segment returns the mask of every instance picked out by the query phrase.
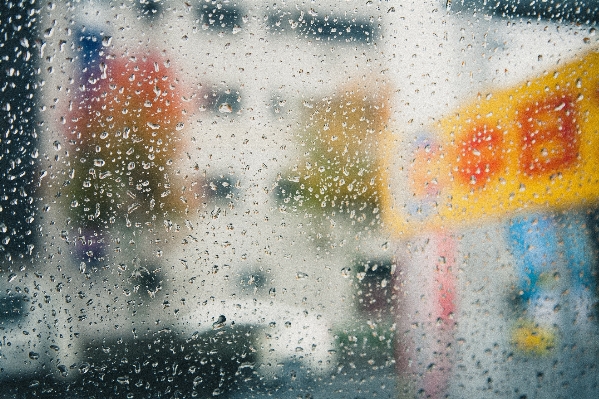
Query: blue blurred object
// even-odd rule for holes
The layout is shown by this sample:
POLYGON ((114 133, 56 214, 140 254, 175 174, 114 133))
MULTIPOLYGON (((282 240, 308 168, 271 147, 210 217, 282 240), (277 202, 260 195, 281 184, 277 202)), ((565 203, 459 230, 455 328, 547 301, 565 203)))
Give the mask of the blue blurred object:
POLYGON ((94 64, 99 60, 102 47, 102 41, 100 33, 94 30, 86 29, 85 30, 81 29, 78 35, 81 48, 79 52, 83 61, 83 66, 89 66, 94 64))
POLYGON ((596 282, 592 272, 593 262, 593 248, 585 217, 581 212, 571 211, 563 215, 543 214, 532 215, 515 218, 509 226, 509 235, 516 264, 520 297, 525 308, 534 316, 535 312, 534 307, 546 307, 544 314, 550 316, 560 309, 559 301, 568 301, 570 307, 576 308, 582 321, 591 312, 594 300, 596 282), (564 282, 558 282, 564 277, 564 282))
POLYGON ((79 77, 84 85, 88 84, 95 79, 99 79, 101 75, 100 63, 105 59, 105 53, 103 47, 102 40, 103 40, 101 32, 92 28, 86 27, 80 29, 77 34, 79 38, 79 61, 82 68, 79 77))
POLYGON ((592 245, 589 232, 586 226, 586 218, 578 213, 572 212, 562 218, 563 226, 561 232, 561 236, 563 243, 565 259, 569 266, 571 274, 571 279, 572 293, 576 295, 583 295, 584 291, 591 295, 595 293, 595 280, 592 273, 593 255, 592 245))
POLYGON ((525 302, 540 294, 540 278, 542 273, 550 270, 551 265, 555 263, 558 258, 558 243, 559 239, 557 234, 555 220, 552 216, 536 215, 515 218, 509 227, 509 236, 512 243, 513 254, 516 261, 518 280, 518 287, 521 292, 521 299, 525 302))

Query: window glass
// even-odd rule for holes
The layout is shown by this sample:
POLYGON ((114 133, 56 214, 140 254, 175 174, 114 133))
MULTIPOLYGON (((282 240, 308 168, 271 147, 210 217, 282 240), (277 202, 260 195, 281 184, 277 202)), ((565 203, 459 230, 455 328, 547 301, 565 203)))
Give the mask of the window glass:
POLYGON ((231 398, 386 397, 594 398, 599 383, 597 302, 599 94, 599 54, 596 31, 598 1, 535 2, 466 0, 386 1, 310 1, 160 0, 62 2, 23 0, 0 5, 0 143, 0 392, 2 397, 227 397, 231 398))

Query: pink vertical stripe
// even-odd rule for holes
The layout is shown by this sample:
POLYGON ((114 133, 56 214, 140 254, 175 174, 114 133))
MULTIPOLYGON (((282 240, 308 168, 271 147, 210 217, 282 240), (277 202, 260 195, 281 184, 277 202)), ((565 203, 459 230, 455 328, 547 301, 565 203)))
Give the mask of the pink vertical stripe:
POLYGON ((456 247, 454 237, 447 233, 438 232, 431 239, 432 251, 436 252, 436 260, 434 264, 432 295, 431 334, 433 338, 433 346, 431 366, 424 374, 423 387, 428 398, 443 398, 448 389, 453 366, 453 359, 452 348, 454 341, 455 330, 456 296, 456 247))

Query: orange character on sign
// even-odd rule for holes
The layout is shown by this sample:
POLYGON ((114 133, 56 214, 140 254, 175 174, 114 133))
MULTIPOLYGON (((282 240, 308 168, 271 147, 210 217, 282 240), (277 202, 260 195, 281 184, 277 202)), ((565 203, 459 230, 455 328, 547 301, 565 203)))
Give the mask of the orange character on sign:
POLYGON ((458 152, 458 177, 461 183, 470 185, 476 188, 481 188, 494 176, 499 173, 504 163, 502 152, 503 137, 501 132, 485 123, 481 123, 474 126, 467 138, 462 142, 458 152))
POLYGON ((520 169, 529 176, 538 176, 548 172, 554 172, 576 165, 579 151, 578 130, 576 122, 576 111, 570 95, 558 95, 528 104, 519 113, 518 121, 522 131, 521 144, 520 169))

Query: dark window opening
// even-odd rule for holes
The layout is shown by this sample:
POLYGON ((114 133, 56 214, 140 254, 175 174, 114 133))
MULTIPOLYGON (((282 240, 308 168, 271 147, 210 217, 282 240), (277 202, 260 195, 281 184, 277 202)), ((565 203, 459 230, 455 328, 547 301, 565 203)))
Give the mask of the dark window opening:
POLYGON ((542 1, 500 0, 490 2, 483 0, 448 0, 446 4, 454 12, 470 13, 474 12, 481 13, 485 13, 506 18, 542 19, 560 22, 568 21, 587 24, 599 21, 599 1, 595 0, 585 1, 568 1, 564 2, 542 1))
POLYGON ((242 12, 236 7, 231 6, 211 5, 204 5, 199 9, 200 22, 206 29, 217 30, 232 31, 236 28, 240 28, 243 23, 242 18, 242 12))
POLYGON ((6 323, 15 323, 25 318, 26 316, 26 299, 22 296, 7 296, 0 299, 0 326, 2 326, 6 323))
POLYGON ((316 16, 308 14, 294 14, 282 12, 269 17, 269 27, 271 31, 279 33, 293 31, 300 37, 307 39, 326 40, 344 42, 359 42, 368 43, 375 39, 376 33, 376 28, 373 23, 367 20, 330 16, 316 16))

